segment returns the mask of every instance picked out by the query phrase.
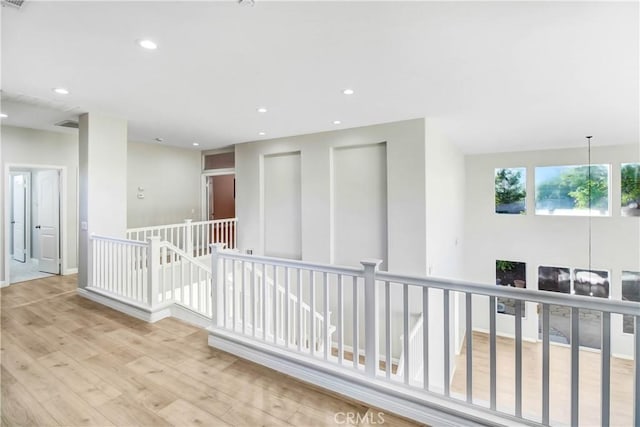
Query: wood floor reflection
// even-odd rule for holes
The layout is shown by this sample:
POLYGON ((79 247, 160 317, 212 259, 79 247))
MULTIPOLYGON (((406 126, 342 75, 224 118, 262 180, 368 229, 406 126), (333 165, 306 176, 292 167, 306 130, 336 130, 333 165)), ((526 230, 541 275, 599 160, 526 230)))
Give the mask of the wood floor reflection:
MULTIPOLYGON (((570 406, 571 366, 570 348, 564 346, 550 345, 550 416, 552 425, 563 424, 570 425, 570 406)), ((600 371, 601 360, 599 351, 581 350, 579 363, 580 371, 579 426, 593 426, 600 425, 600 371)), ((611 426, 633 426, 633 361, 611 357, 611 426)), ((523 416, 540 421, 542 396, 542 343, 523 342, 523 416)), ((513 339, 497 337, 497 405, 499 410, 513 414, 515 402, 515 352, 513 339)), ((473 396, 476 403, 489 401, 489 341, 487 333, 473 332, 473 396)), ((456 370, 451 388, 452 392, 464 395, 466 388, 466 347, 464 347, 456 360, 456 370)))

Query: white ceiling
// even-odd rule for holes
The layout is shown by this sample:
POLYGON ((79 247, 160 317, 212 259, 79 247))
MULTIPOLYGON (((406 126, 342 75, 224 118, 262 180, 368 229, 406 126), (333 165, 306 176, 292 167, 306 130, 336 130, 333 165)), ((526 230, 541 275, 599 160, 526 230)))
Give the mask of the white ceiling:
POLYGON ((278 2, 257 0, 254 7, 238 5, 235 0, 188 2, 39 2, 27 0, 21 10, 2 8, 2 111, 10 116, 2 123, 50 130, 54 122, 85 112, 98 112, 128 118, 130 139, 150 142, 161 136, 167 144, 188 147, 196 140, 203 150, 247 141, 302 134, 421 117, 434 117, 448 137, 468 153, 576 146, 584 144, 584 135, 593 135, 597 144, 638 144, 640 128, 639 93, 639 2, 305 2, 278 2), (144 51, 134 41, 149 37, 159 44, 157 51, 144 51), (52 92, 52 87, 66 86, 72 93, 63 97, 52 92), (342 95, 343 88, 354 88, 355 95, 342 95), (260 106, 269 108, 266 114, 256 113, 260 106))

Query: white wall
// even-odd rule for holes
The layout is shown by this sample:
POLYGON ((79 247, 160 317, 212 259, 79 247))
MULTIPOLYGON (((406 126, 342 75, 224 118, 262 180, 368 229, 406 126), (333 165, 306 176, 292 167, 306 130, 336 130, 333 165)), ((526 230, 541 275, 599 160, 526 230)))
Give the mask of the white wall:
MULTIPOLYGON (((462 279, 464 275, 464 252, 463 247, 464 235, 465 193, 465 159, 463 153, 445 138, 436 126, 426 119, 426 200, 427 246, 426 251, 427 275, 440 278, 462 279)), ((465 334, 464 295, 451 293, 450 298, 450 360, 455 360, 454 356, 461 347, 465 334)), ((430 339, 433 349, 440 348, 444 338, 442 324, 437 317, 442 311, 442 292, 431 291, 429 305, 433 316, 430 323, 430 339)), ((443 369, 437 365, 437 360, 430 361, 431 371, 443 369)), ((414 300, 420 301, 419 295, 414 300)), ((453 377, 454 368, 450 372, 453 377)))
POLYGON ((300 163, 301 157, 300 152, 293 152, 267 156, 263 157, 263 174, 264 238, 265 246, 264 251, 267 256, 297 259, 301 259, 301 168, 300 163))
POLYGON ((333 174, 333 186, 334 256, 334 263, 344 265, 359 265, 362 259, 361 255, 367 253, 369 258, 384 260, 379 269, 386 270, 386 261, 388 257, 387 232, 387 198, 386 147, 384 142, 365 146, 337 148, 332 150, 333 174))
MULTIPOLYGON (((264 157, 282 153, 301 152, 302 260, 329 263, 347 260, 353 265, 358 260, 375 256, 384 258, 384 240, 386 236, 386 261, 388 271, 414 275, 425 276, 429 264, 434 275, 442 277, 462 278, 462 250, 461 243, 464 208, 464 157, 453 145, 446 141, 429 120, 419 119, 358 128, 241 144, 236 146, 237 206, 239 246, 242 250, 253 249, 255 254, 262 254, 264 246, 264 217, 261 166, 264 157), (341 255, 338 245, 342 244, 338 224, 341 215, 348 219, 350 205, 339 201, 350 195, 342 195, 344 183, 359 178, 358 171, 374 183, 381 178, 386 185, 371 184, 369 189, 378 207, 386 198, 386 220, 382 216, 374 221, 370 215, 357 221, 354 217, 350 222, 354 228, 368 222, 372 235, 379 235, 375 246, 349 242, 349 257, 341 255), (366 161, 367 156, 344 158, 334 155, 347 147, 365 147, 384 147, 386 158, 377 154, 366 161), (384 162, 375 174, 367 169, 367 163, 384 162), (346 167, 351 162, 351 171, 346 167)), ((442 348, 442 297, 434 292, 430 304, 432 319, 432 348, 442 348)), ((392 343, 394 357, 399 356, 399 341, 402 325, 399 316, 393 318, 392 343)), ((432 357, 432 380, 442 384, 442 358, 432 357)), ((393 284, 392 311, 401 303, 401 287, 393 284)), ((350 315, 345 316, 345 342, 351 344, 350 315)), ((420 299, 412 296, 410 310, 415 311, 421 308, 420 299)), ((455 312, 451 311, 451 331, 456 331, 455 312)), ((354 204, 367 194, 351 194, 354 204)), ((452 352, 456 349, 452 338, 452 352)))
MULTIPOLYGON (((129 141, 127 153, 127 227, 133 227, 180 222, 188 218, 199 219, 200 210, 201 172, 201 159, 200 152, 152 144, 139 143, 129 141), (140 185, 145 188, 145 200, 137 199, 137 189, 140 185)), ((18 164, 42 166, 51 165, 67 166, 67 203, 65 207, 67 215, 66 227, 68 232, 67 253, 67 269, 77 269, 78 201, 78 134, 44 131, 3 125, 1 129, 1 160, 3 169, 1 182, 4 182, 4 164, 18 164)), ((4 245, 2 243, 0 261, 0 281, 4 281, 4 245)), ((9 233, 4 234, 4 218, 1 225, 3 236, 9 237, 9 233)))
MULTIPOLYGON (((261 160, 266 156, 283 153, 301 152, 301 164, 302 260, 332 263, 335 249, 334 228, 332 222, 333 199, 332 192, 332 148, 368 145, 386 142, 387 159, 388 239, 388 270, 419 274, 426 273, 425 258, 426 239, 425 210, 424 122, 420 119, 373 126, 241 144, 236 146, 237 204, 239 246, 242 250, 253 249, 255 254, 262 254, 264 249, 264 210, 261 204, 261 160)), ((353 255, 358 259, 371 257, 366 248, 362 248, 359 253, 353 255)))
POLYGON ((132 228, 155 225, 178 223, 182 222, 186 219, 200 220, 201 210, 201 155, 199 151, 184 149, 157 144, 152 144, 129 141, 127 151, 127 227, 132 228), (138 199, 139 187, 144 189, 144 199, 138 199))
MULTIPOLYGON (((537 268, 542 265, 588 268, 588 235, 589 219, 585 217, 553 216, 538 216, 534 214, 534 170, 536 166, 587 164, 587 149, 550 150, 466 156, 465 262, 467 279, 477 282, 495 284, 495 260, 521 261, 526 263, 527 287, 537 290, 537 268), (527 167, 527 215, 494 214, 494 170, 502 167, 527 167)), ((639 162, 639 146, 629 145, 624 146, 593 147, 592 152, 592 163, 611 163, 611 217, 592 217, 592 269, 611 270, 611 299, 621 299, 621 270, 640 271, 640 217, 620 217, 620 163, 639 162)), ((631 354, 631 336, 622 334, 621 316, 613 315, 612 320, 612 352, 620 354, 631 354)), ((474 328, 488 329, 488 301, 478 297, 474 302, 474 328)), ((523 325, 524 337, 537 340, 537 317, 535 304, 528 304, 523 325)), ((498 329, 502 334, 513 335, 513 316, 498 314, 498 329)))
MULTIPOLYGON (((57 133, 2 125, 1 132, 3 179, 6 164, 36 165, 41 166, 49 165, 66 167, 66 190, 67 202, 64 208, 66 212, 66 223, 67 243, 66 247, 67 261, 67 269, 77 269, 77 187, 78 153, 77 134, 57 133)), ((1 257, 2 270, 0 275, 4 278, 4 243, 2 249, 3 253, 1 257)), ((3 219, 2 227, 6 226, 3 219)), ((8 235, 3 232, 3 237, 8 235)))

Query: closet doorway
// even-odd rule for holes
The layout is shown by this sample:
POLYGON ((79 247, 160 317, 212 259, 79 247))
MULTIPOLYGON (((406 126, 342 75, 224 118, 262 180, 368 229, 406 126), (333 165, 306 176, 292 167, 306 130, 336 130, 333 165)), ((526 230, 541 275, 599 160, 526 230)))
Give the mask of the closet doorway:
POLYGON ((61 274, 61 186, 62 170, 54 168, 13 167, 9 168, 7 184, 9 188, 5 205, 9 224, 6 243, 7 253, 5 276, 10 284, 61 274))

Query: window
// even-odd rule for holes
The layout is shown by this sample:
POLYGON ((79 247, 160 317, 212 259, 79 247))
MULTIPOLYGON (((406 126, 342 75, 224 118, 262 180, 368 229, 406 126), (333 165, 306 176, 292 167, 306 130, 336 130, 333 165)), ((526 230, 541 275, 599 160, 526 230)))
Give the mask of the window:
POLYGON ((495 170, 495 212, 502 214, 520 214, 525 213, 526 208, 525 204, 526 192, 526 168, 500 168, 495 170))
POLYGON ((621 165, 621 216, 640 216, 640 163, 628 163, 621 165))
POLYGON ((204 156, 204 169, 207 170, 215 169, 234 168, 235 164, 235 152, 226 152, 228 153, 213 154, 204 156))
POLYGON ((609 165, 600 164, 591 166, 583 165, 536 167, 535 172, 536 204, 536 214, 543 215, 563 215, 586 216, 590 215, 603 216, 609 215, 609 165))

